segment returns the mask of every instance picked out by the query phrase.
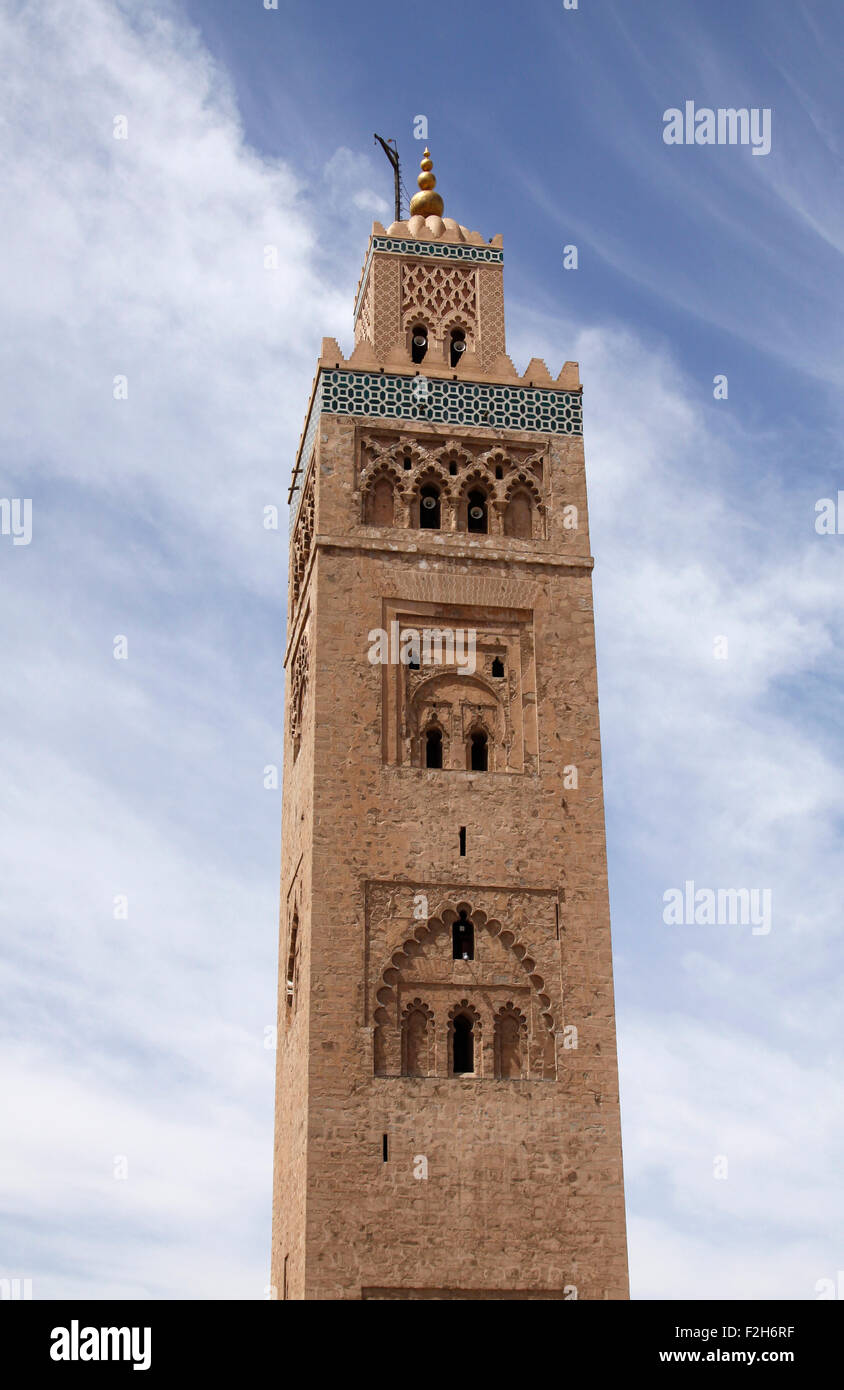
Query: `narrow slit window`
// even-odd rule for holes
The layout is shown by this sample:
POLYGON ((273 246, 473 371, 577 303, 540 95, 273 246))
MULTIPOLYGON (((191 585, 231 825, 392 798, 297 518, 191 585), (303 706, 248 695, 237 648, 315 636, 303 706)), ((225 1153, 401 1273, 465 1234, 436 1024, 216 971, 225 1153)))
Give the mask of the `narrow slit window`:
POLYGON ((460 827, 459 832, 459 852, 460 856, 466 856, 466 827, 460 827))
POLYGON ((469 1074, 474 1073, 474 1051, 473 1020, 464 1014, 457 1014, 453 1022, 453 1071, 454 1075, 469 1074))
POLYGON ((453 960, 474 960, 474 928, 472 922, 468 920, 465 912, 461 912, 458 920, 453 924, 452 933, 453 960))
POLYGON ((298 938, 298 916, 294 914, 290 935, 286 975, 286 999, 287 1007, 292 1010, 295 1000, 296 985, 298 938))
POLYGON ((388 1136, 385 1132, 382 1137, 382 1160, 384 1163, 388 1162, 389 1154, 389 1145, 388 1136))

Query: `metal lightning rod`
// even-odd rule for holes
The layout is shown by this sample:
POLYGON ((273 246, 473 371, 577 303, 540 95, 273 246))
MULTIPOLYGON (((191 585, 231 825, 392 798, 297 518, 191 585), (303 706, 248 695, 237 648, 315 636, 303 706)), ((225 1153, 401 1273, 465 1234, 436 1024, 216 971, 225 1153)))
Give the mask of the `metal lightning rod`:
POLYGON ((374 138, 381 146, 393 169, 394 177, 395 203, 395 221, 401 221, 401 187, 400 162, 395 140, 386 140, 375 132, 374 138))

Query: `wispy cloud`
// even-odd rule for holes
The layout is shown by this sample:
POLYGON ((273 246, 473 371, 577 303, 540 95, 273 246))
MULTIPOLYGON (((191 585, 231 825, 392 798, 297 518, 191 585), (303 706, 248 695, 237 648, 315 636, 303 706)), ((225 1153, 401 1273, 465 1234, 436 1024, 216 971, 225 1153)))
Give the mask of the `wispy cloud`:
MULTIPOLYGON (((4 1095, 15 1126, 4 1147, 3 1274, 34 1277, 36 1296, 262 1297, 268 1264, 273 1062, 265 1037, 274 1020, 280 794, 263 789, 263 767, 280 761, 285 536, 262 526, 264 505, 282 504, 321 335, 349 341, 351 299, 369 219, 382 213, 370 162, 344 148, 307 175, 246 146, 230 81, 175 10, 62 0, 0 19, 15 103, 2 132, 15 222, 4 225, 3 492, 34 497, 33 544, 0 550, 4 584, 0 726, 12 736, 3 767, 10 826, 0 848, 3 887, 4 1095), (113 659, 114 635, 128 636, 129 661, 113 659), (128 400, 113 399, 114 376, 128 377, 128 400), (115 896, 128 897, 128 919, 114 917, 115 896), (128 119, 128 140, 113 139, 118 115, 128 119)), ((523 302, 512 302, 510 348, 516 360, 580 358, 586 387, 587 436, 634 1292, 648 1297, 812 1296, 815 1280, 835 1273, 843 1234, 829 1217, 842 1137, 832 1098, 839 1059, 842 688, 841 538, 815 535, 813 501, 838 489, 835 420, 808 421, 796 409, 787 432, 711 399, 652 328, 586 327, 537 313, 548 287, 523 277, 523 302), (691 877, 702 885, 771 886, 775 913, 769 937, 722 927, 667 927, 661 894, 691 877), (718 1154, 729 1158, 729 1177, 712 1176, 718 1154), (728 659, 714 656, 716 636, 728 637, 728 659)), ((592 249, 648 290, 829 382, 839 373, 832 297, 810 254, 790 264, 793 231, 784 190, 728 166, 670 162, 658 136, 660 73, 638 37, 642 92, 633 125, 581 29, 578 43, 595 116, 582 130, 665 205, 687 201, 675 237, 697 219, 715 257, 736 254, 721 280, 695 274, 695 264, 642 263, 610 220, 572 210, 592 249), (764 269, 734 294, 754 257, 764 269)), ((537 207, 567 230, 569 212, 528 172, 537 207)), ((806 205, 826 218, 816 165, 806 205)))

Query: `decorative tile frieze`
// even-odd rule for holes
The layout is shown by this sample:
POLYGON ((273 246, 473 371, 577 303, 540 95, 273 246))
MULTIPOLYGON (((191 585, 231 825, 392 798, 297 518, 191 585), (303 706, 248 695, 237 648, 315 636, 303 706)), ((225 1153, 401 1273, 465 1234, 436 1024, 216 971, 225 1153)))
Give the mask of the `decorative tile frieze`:
POLYGON ((321 411, 334 414, 427 421, 431 423, 513 429, 545 433, 578 435, 582 433, 581 398, 578 394, 534 387, 498 385, 382 373, 369 373, 340 370, 322 370, 317 394, 321 411))
POLYGON ((477 245, 462 243, 434 242, 422 242, 411 239, 400 239, 385 237, 373 237, 372 250, 408 255, 457 260, 493 263, 503 263, 503 250, 485 245, 477 245))
POLYGON ((414 420, 424 424, 475 426, 486 429, 509 429, 557 435, 582 435, 581 395, 551 389, 476 383, 405 375, 321 369, 290 503, 291 532, 295 521, 301 487, 302 463, 308 459, 320 413, 372 418, 414 420))

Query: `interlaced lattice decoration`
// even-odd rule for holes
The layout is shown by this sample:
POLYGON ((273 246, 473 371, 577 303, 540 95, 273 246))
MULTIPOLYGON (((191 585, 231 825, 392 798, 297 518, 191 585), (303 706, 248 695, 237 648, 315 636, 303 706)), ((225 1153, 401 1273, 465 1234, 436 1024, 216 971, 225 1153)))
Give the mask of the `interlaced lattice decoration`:
POLYGON ((362 303, 356 327, 356 335, 358 340, 363 339, 374 347, 375 341, 373 318, 372 290, 370 285, 362 303))
POLYGON ((406 327, 411 317, 419 317, 425 320, 428 327, 437 330, 452 318, 471 328, 476 322, 476 276, 474 270, 459 266, 417 264, 402 265, 402 321, 406 327))
POLYGON ((301 638, 291 674, 291 686, 289 708, 290 731, 295 757, 301 740, 304 707, 308 684, 310 658, 308 636, 306 631, 301 638))
POLYGON ((312 468, 300 506, 293 542, 292 561, 292 583, 294 608, 298 602, 313 543, 315 507, 314 484, 315 475, 312 468))

